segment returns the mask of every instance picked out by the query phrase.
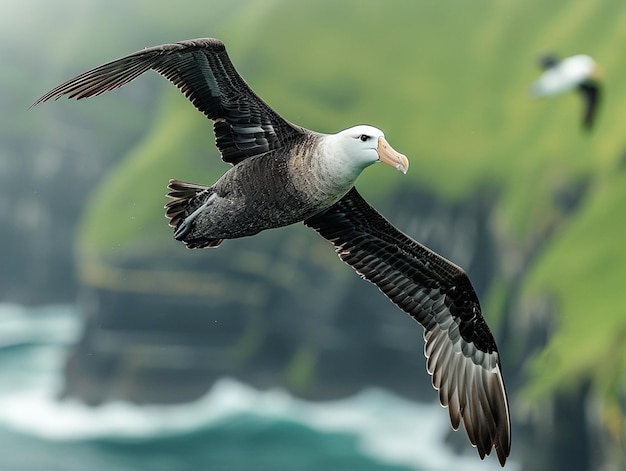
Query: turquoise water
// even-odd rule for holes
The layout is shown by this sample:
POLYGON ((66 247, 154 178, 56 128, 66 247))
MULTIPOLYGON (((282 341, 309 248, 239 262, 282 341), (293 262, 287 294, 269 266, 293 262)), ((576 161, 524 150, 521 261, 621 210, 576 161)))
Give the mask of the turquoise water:
POLYGON ((72 307, 62 306, 28 309, 17 306, 0 305, 0 471, 97 471, 296 470, 423 471, 499 469, 495 460, 481 461, 470 447, 464 456, 455 455, 443 442, 449 428, 447 413, 437 404, 413 404, 384 391, 371 389, 349 399, 318 403, 302 401, 280 390, 258 391, 226 377, 202 398, 192 403, 174 406, 136 406, 124 403, 114 403, 93 409, 74 401, 57 401, 54 397, 60 386, 60 373, 67 350, 80 331, 80 320, 72 307))

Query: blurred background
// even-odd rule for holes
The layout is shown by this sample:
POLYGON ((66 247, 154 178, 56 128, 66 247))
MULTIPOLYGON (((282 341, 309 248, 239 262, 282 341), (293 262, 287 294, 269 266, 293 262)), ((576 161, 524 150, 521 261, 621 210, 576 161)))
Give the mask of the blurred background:
POLYGON ((175 241, 163 215, 168 178, 212 184, 226 169, 215 148, 212 126, 168 81, 149 73, 121 90, 81 102, 62 100, 27 109, 45 91, 78 73, 141 48, 196 37, 217 37, 226 42, 232 61, 254 90, 285 118, 316 131, 334 132, 362 122, 382 128, 391 144, 412 161, 408 176, 380 167, 367 169, 357 184, 359 191, 399 228, 468 270, 500 349, 513 420, 512 470, 620 470, 626 468, 626 247, 626 135, 622 111, 626 105, 626 4, 612 1, 464 0, 329 1, 227 0, 163 2, 152 0, 4 0, 0 22, 0 464, 2 471, 165 470, 402 470, 499 469, 495 456, 481 462, 462 431, 454 433, 426 374, 421 328, 338 260, 330 244, 301 224, 226 243, 217 250, 190 251, 175 241), (581 127, 582 101, 575 93, 539 100, 530 98, 529 86, 541 73, 536 60, 545 53, 590 55, 601 65, 604 93, 595 128, 587 133, 581 127))

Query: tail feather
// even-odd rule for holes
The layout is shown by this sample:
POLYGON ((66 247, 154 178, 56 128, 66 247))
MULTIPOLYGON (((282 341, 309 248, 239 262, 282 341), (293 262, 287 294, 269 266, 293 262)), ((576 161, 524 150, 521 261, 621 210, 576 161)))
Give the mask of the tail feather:
POLYGON ((193 184, 177 180, 170 180, 168 186, 168 192, 167 197, 171 199, 165 206, 166 210, 166 216, 169 220, 169 226, 177 228, 183 220, 200 205, 200 194, 207 191, 209 188, 205 186, 193 184))
POLYGON ((169 220, 169 225, 175 228, 175 238, 184 242, 188 248, 218 247, 224 239, 215 239, 203 237, 196 234, 191 237, 191 229, 195 211, 199 210, 201 206, 205 204, 211 193, 210 187, 176 180, 170 180, 168 186, 168 192, 167 197, 171 199, 165 206, 166 212, 166 216, 169 220))

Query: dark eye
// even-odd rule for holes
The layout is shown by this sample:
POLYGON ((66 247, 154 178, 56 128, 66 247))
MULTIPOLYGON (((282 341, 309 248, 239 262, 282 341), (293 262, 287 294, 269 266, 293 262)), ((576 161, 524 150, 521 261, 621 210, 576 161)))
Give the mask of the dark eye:
POLYGON ((359 138, 361 141, 366 142, 370 137, 370 136, 363 134, 359 136, 359 138))

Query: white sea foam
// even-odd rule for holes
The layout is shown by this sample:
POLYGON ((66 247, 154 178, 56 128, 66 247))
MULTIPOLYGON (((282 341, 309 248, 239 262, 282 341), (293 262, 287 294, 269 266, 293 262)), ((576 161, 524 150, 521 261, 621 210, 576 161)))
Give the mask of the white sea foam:
POLYGON ((53 344, 68 344, 76 340, 80 323, 74 308, 64 305, 58 305, 30 308, 12 304, 0 304, 0 348, 12 347, 30 343, 53 344))

